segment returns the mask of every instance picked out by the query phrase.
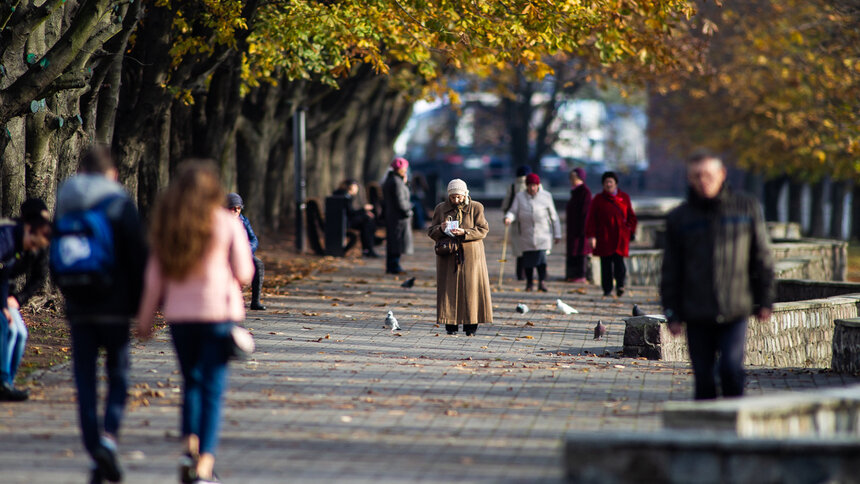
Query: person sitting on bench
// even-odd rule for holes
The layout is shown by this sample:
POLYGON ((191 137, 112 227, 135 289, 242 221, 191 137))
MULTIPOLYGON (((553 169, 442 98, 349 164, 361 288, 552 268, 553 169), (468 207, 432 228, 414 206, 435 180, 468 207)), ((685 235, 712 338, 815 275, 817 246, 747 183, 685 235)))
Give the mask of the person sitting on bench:
POLYGON ((364 257, 375 258, 380 256, 374 251, 376 222, 372 204, 362 203, 360 196, 360 186, 357 180, 352 179, 348 179, 343 181, 333 193, 334 195, 347 197, 349 200, 347 212, 347 225, 349 229, 359 230, 362 247, 362 254, 364 257))

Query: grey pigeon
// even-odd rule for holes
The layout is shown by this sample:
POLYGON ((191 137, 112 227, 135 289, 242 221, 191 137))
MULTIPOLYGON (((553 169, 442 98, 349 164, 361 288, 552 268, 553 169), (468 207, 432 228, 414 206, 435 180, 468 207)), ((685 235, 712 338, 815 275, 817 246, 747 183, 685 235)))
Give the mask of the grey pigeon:
POLYGON ((644 316, 646 313, 640 309, 638 305, 634 304, 633 306, 632 313, 633 316, 644 316))
POLYGON ((412 277, 407 280, 401 284, 401 287, 406 288, 408 289, 413 287, 415 282, 416 277, 412 277))
POLYGON ((572 307, 568 305, 559 299, 557 299, 557 308, 563 312, 567 315, 574 314, 578 313, 578 311, 572 307))
POLYGON ((605 334, 606 332, 606 326, 602 323, 599 319, 594 329, 594 339, 597 340, 601 339, 605 334))
POLYGON ((522 303, 519 303, 516 307, 516 312, 523 314, 527 313, 529 310, 528 306, 522 303))
POLYGON ((385 320, 385 325, 391 329, 391 331, 398 331, 401 329, 399 325, 397 320, 393 314, 393 312, 389 310, 385 320))

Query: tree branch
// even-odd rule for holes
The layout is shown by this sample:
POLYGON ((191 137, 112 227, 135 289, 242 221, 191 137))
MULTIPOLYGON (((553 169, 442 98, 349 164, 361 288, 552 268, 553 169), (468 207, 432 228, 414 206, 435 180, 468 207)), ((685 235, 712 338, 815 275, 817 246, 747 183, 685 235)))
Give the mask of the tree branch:
POLYGON ((92 31, 96 29, 112 0, 92 0, 84 3, 81 7, 69 29, 62 36, 48 51, 43 58, 49 61, 46 65, 34 64, 8 88, 0 92, 0 125, 12 118, 25 113, 29 102, 40 97, 56 78, 60 76, 73 61, 89 39, 92 31))

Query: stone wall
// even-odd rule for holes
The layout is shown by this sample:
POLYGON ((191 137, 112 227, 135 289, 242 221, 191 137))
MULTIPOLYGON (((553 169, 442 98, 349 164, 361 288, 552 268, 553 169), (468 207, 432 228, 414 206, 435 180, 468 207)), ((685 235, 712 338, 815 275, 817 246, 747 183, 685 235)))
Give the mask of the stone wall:
MULTIPOLYGON (((837 372, 846 373, 860 373, 860 319, 856 318, 836 319, 832 345, 832 369, 837 372)), ((860 417, 856 420, 860 423, 860 417)))
POLYGON ((698 401, 675 401, 665 402, 662 413, 663 427, 668 429, 693 430, 729 433, 738 437, 753 438, 801 438, 817 437, 822 438, 845 437, 860 438, 860 384, 852 386, 801 392, 782 392, 738 398, 698 401))
MULTIPOLYGON (((775 243, 771 245, 775 266, 775 271, 778 278, 818 280, 823 281, 845 281, 847 273, 847 242, 832 240, 810 240, 800 242, 775 243)), ((631 249, 627 262, 629 284, 656 286, 659 282, 663 254, 661 249, 631 249)), ((593 266, 599 274, 599 260, 593 266)))
POLYGON ((771 221, 766 223, 770 238, 775 241, 798 240, 802 239, 802 232, 800 224, 793 222, 775 222, 771 221))
POLYGON ((813 267, 809 269, 810 276, 805 278, 810 279, 829 281, 845 281, 847 273, 847 242, 834 240, 816 239, 806 239, 799 242, 772 243, 772 252, 775 260, 801 259, 808 260, 813 267))
POLYGON ((568 482, 583 484, 627 483, 718 484, 722 483, 745 484, 786 483, 808 484, 825 482, 834 483, 857 483, 860 479, 860 441, 854 438, 769 440, 740 438, 736 436, 695 431, 664 430, 650 433, 614 432, 567 434, 564 452, 564 463, 568 482))
POLYGON ((656 287, 659 283, 662 263, 662 257, 663 251, 654 249, 646 250, 630 250, 630 256, 627 261, 628 275, 628 285, 636 285, 656 287))
POLYGON ((804 279, 781 278, 776 281, 776 302, 786 302, 825 298, 849 294, 860 294, 860 283, 829 281, 823 281, 804 279))
MULTIPOLYGON (((752 317, 749 323, 745 360, 746 365, 809 368, 830 368, 833 355, 833 334, 836 320, 858 317, 859 295, 774 304, 773 317, 764 322, 752 317)), ((688 361, 685 337, 671 338, 665 323, 654 317, 642 316, 625 319, 626 324, 623 349, 624 356, 641 356, 668 361, 688 361)))

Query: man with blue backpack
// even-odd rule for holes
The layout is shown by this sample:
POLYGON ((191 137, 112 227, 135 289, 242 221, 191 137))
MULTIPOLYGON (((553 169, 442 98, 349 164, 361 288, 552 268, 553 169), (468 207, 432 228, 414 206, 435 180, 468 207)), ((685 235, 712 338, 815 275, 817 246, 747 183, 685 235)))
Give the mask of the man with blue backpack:
POLYGON ((53 279, 65 297, 65 309, 71 330, 73 372, 78 394, 79 421, 84 445, 94 462, 90 483, 118 482, 123 478, 117 452, 117 439, 125 404, 128 385, 130 330, 131 319, 137 312, 142 291, 144 270, 148 254, 142 225, 135 205, 117 179, 118 172, 109 147, 97 146, 81 156, 77 174, 61 184, 58 193, 50 266, 53 279), (97 395, 97 363, 100 347, 105 349, 108 386, 104 418, 99 422, 97 395))

